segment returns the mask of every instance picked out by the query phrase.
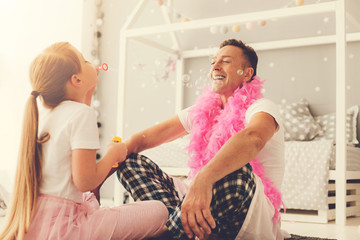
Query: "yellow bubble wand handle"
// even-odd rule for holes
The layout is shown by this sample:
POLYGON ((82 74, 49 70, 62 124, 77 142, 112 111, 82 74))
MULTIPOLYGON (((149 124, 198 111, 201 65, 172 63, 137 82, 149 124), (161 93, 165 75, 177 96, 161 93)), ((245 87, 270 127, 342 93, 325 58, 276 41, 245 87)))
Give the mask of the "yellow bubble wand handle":
MULTIPOLYGON (((115 135, 112 139, 112 141, 116 143, 120 143, 122 140, 120 137, 116 136, 115 135)), ((117 163, 116 163, 111 167, 113 168, 117 168, 119 165, 118 161, 117 163)))

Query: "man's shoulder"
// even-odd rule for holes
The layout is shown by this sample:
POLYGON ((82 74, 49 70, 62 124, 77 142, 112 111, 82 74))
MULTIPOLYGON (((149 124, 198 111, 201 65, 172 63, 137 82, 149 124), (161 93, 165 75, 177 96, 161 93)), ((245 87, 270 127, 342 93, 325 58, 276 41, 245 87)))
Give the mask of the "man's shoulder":
POLYGON ((279 109, 277 104, 276 104, 271 100, 267 98, 261 98, 259 99, 258 99, 248 108, 246 113, 247 117, 251 117, 254 114, 258 112, 265 112, 271 115, 276 118, 279 116, 279 109))
POLYGON ((267 98, 263 97, 264 98, 260 98, 255 101, 254 102, 251 106, 255 104, 262 104, 260 105, 265 104, 271 104, 271 105, 275 104, 273 101, 267 98))
POLYGON ((273 101, 267 98, 260 98, 255 101, 249 106, 248 111, 250 111, 254 109, 265 108, 269 108, 277 109, 278 107, 273 101))

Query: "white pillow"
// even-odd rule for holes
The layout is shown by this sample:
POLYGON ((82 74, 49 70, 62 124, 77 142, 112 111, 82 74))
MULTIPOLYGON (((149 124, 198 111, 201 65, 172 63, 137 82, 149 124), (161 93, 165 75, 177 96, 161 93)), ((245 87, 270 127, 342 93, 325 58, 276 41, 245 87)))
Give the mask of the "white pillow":
POLYGON ((308 105, 309 105, 306 99, 300 99, 300 101, 295 103, 280 106, 280 112, 282 120, 283 120, 284 128, 285 141, 307 141, 312 140, 321 133, 321 127, 315 120, 310 112, 308 105))
MULTIPOLYGON (((346 114, 346 139, 348 144, 352 145, 359 144, 358 140, 357 139, 357 119, 359 110, 359 106, 355 105, 347 109, 346 114)), ((322 134, 316 139, 325 139, 334 140, 335 142, 336 136, 336 114, 335 112, 333 113, 326 114, 319 116, 315 117, 316 122, 322 127, 322 134)))

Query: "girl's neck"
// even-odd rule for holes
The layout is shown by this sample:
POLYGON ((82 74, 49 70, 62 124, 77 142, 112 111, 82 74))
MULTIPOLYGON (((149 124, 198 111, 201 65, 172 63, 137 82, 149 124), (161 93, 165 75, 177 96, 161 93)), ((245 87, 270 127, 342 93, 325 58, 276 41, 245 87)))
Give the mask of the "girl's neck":
POLYGON ((86 103, 86 94, 82 88, 73 86, 70 82, 67 84, 66 85, 66 95, 65 99, 81 103, 86 103))

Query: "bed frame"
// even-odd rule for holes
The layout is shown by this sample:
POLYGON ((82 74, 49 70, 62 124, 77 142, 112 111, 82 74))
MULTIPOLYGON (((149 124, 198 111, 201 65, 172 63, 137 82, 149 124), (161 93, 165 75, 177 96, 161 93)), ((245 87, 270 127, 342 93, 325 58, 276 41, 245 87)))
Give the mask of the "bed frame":
MULTIPOLYGON (((127 81, 126 76, 127 67, 126 62, 128 43, 129 39, 135 40, 174 55, 178 56, 177 66, 176 97, 175 112, 182 110, 184 101, 183 90, 181 79, 184 68, 184 61, 189 58, 208 56, 209 52, 215 52, 215 49, 198 49, 192 50, 180 49, 178 40, 174 32, 184 30, 194 30, 229 24, 245 23, 251 21, 267 20, 275 18, 285 18, 295 16, 305 16, 309 14, 324 13, 334 13, 336 17, 335 30, 336 34, 332 36, 315 36, 307 38, 301 38, 264 42, 249 43, 256 51, 279 49, 306 46, 312 46, 326 44, 336 44, 336 100, 336 129, 339 129, 336 134, 336 166, 337 172, 331 172, 331 180, 329 184, 329 191, 332 192, 336 190, 336 197, 329 195, 329 202, 331 206, 336 202, 336 210, 332 209, 324 212, 317 211, 318 222, 326 222, 330 219, 333 219, 336 211, 336 223, 344 226, 347 216, 359 211, 359 201, 351 200, 358 198, 359 192, 358 183, 353 184, 351 181, 355 179, 360 179, 360 173, 353 174, 346 171, 346 162, 338 159, 346 159, 346 153, 345 132, 340 130, 345 129, 346 103, 346 84, 344 80, 346 77, 346 42, 353 41, 360 41, 360 33, 346 33, 345 27, 346 17, 350 16, 354 20, 354 9, 346 8, 346 2, 350 0, 336 0, 328 2, 306 5, 294 8, 284 9, 279 9, 220 17, 196 20, 188 22, 173 23, 164 6, 163 9, 165 24, 157 26, 134 28, 132 26, 139 16, 144 8, 147 0, 141 0, 122 28, 120 34, 119 60, 120 64, 119 69, 117 134, 123 137, 124 129, 125 94, 126 96, 125 86, 127 81), (156 42, 149 40, 143 37, 153 34, 165 33, 169 33, 176 49, 171 49, 156 42), (347 192, 354 192, 355 194, 346 195, 347 192)), ((116 179, 114 198, 115 204, 120 204, 122 200, 121 186, 116 179)), ((304 221, 311 221, 312 217, 307 214, 301 214, 304 221)), ((182 170, 176 169, 171 169, 175 171, 173 175, 180 174, 182 170)), ((287 214, 284 214, 284 218, 287 219, 287 214)))
MULTIPOLYGON (((308 210, 290 209, 286 209, 286 214, 282 209, 282 220, 300 222, 327 223, 331 221, 336 219, 336 207, 335 209, 336 201, 336 187, 335 183, 336 179, 336 170, 330 170, 330 173, 328 187, 328 208, 325 210, 308 210)), ((347 171, 346 174, 346 217, 360 216, 360 171, 347 171)))

